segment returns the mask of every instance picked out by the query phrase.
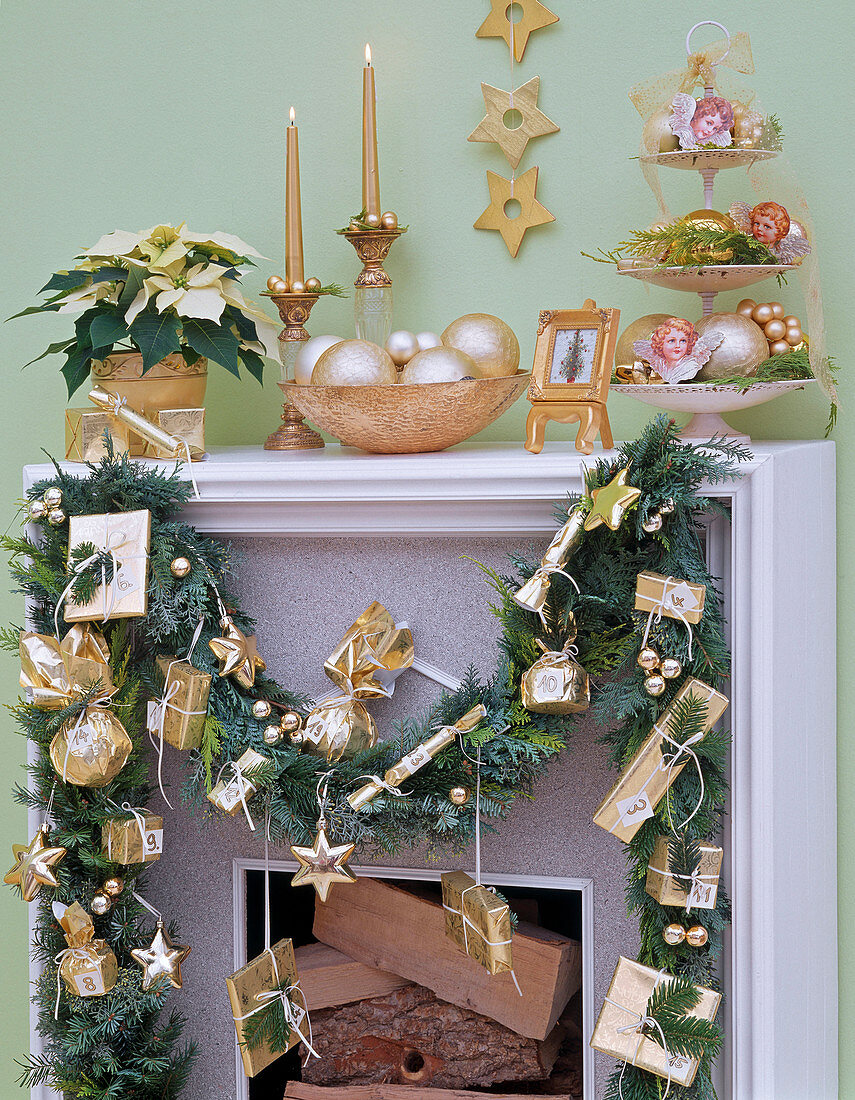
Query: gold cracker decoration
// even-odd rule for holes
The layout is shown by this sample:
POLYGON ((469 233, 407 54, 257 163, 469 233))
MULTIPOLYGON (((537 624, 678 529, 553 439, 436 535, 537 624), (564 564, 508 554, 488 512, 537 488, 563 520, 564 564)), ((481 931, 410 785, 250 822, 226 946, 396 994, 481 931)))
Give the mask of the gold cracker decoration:
POLYGON ((488 170, 487 179, 490 196, 490 204, 474 224, 475 229, 494 230, 500 232, 512 257, 516 257, 525 234, 528 229, 554 221, 554 217, 536 198, 539 167, 533 167, 514 182, 488 170), (512 199, 517 200, 522 208, 517 218, 510 218, 505 211, 505 205, 512 199))
POLYGON ((482 82, 481 87, 487 113, 485 117, 467 139, 471 142, 496 142, 513 168, 518 166, 528 143, 531 139, 559 131, 559 127, 537 107, 541 77, 535 76, 513 92, 507 92, 482 82), (508 127, 503 118, 509 110, 517 110, 523 118, 521 124, 515 128, 508 127))
POLYGON ((559 21, 559 17, 537 0, 514 0, 523 12, 520 20, 512 25, 508 15, 510 4, 505 0, 490 0, 492 10, 476 32, 476 37, 502 37, 510 49, 512 32, 514 57, 517 62, 522 60, 527 44, 529 36, 536 31, 559 21))

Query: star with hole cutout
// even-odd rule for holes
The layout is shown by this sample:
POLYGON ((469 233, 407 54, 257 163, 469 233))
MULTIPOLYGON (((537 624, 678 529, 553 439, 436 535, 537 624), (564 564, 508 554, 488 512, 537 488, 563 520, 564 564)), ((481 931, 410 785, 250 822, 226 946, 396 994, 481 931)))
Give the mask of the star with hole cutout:
POLYGON ((67 851, 64 847, 49 847, 46 830, 41 827, 29 845, 12 844, 12 851, 16 863, 4 877, 4 882, 9 885, 18 886, 24 901, 29 902, 37 896, 42 886, 58 887, 58 881, 52 869, 65 858, 67 851))
POLYGON ((491 203, 474 224, 474 228, 493 230, 500 232, 512 257, 518 254, 523 237, 528 229, 554 221, 554 216, 535 198, 539 167, 533 167, 513 182, 491 171, 486 171, 491 203), (516 218, 507 217, 504 206, 512 199, 518 200, 522 209, 516 218))
POLYGON ((641 496, 641 490, 627 483, 628 468, 623 468, 604 486, 592 490, 593 505, 584 523, 584 530, 588 531, 604 524, 615 532, 623 520, 625 512, 641 496))
POLYGON ((355 844, 346 844, 335 846, 329 844, 325 828, 321 825, 312 847, 291 846, 291 851, 301 865, 291 881, 291 886, 306 885, 313 885, 321 902, 325 902, 332 886, 337 883, 351 883, 356 881, 356 877, 346 864, 355 849, 355 844))
POLYGON ((537 106, 541 77, 535 76, 512 93, 501 90, 482 82, 481 87, 487 113, 479 125, 469 136, 467 140, 473 142, 496 142, 502 150, 512 167, 516 168, 521 159, 529 140, 560 130, 537 106), (510 110, 517 110, 523 118, 521 124, 514 129, 505 125, 504 116, 510 110))
MULTIPOLYGON (((559 21, 559 17, 537 0, 513 0, 523 11, 521 19, 513 24, 513 45, 515 61, 520 62, 523 56, 530 33, 559 21)), ((507 0, 490 0, 492 10, 476 32, 476 37, 503 37, 510 49, 511 41, 511 22, 508 16, 508 11, 511 5, 507 0)))

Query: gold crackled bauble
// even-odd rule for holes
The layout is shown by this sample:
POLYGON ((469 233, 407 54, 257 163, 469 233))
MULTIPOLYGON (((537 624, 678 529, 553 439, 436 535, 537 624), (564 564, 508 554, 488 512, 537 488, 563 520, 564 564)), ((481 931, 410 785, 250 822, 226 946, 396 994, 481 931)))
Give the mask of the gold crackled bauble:
POLYGON ((344 338, 327 334, 313 337, 302 344, 294 360, 294 381, 301 385, 307 385, 311 383, 313 370, 322 354, 336 344, 344 342, 344 338))
POLYGON ((331 347, 320 356, 312 373, 311 381, 312 385, 347 386, 378 385, 394 384, 397 379, 397 372, 393 360, 384 349, 373 343, 361 340, 345 340, 331 347))
POLYGON ((461 381, 465 379, 474 379, 480 377, 479 369, 471 357, 456 348, 442 346, 417 353, 402 370, 399 381, 403 384, 426 384, 461 381))
POLYGON ((722 343, 713 350, 709 359, 696 376, 698 380, 710 380, 734 375, 748 377, 756 373, 757 367, 769 357, 768 343, 762 329, 754 321, 739 314, 721 312, 712 314, 701 319, 695 326, 700 336, 716 331, 724 336, 722 343))
POLYGON ((469 355, 479 369, 475 377, 500 377, 514 375, 519 367, 520 353, 519 343, 512 329, 498 317, 483 313, 472 313, 458 318, 446 328, 441 337, 443 345, 454 348, 469 355))
POLYGON ((187 557, 179 556, 171 560, 170 567, 170 571, 173 576, 179 579, 186 577, 190 573, 192 566, 190 561, 187 557))
POLYGON ((670 318, 674 314, 661 313, 644 315, 627 325, 617 340, 614 363, 615 369, 619 367, 631 368, 637 363, 642 362, 635 353, 633 347, 634 341, 648 340, 658 325, 670 318))
POLYGON ((413 333, 405 330, 398 330, 391 333, 386 341, 385 349, 391 357, 396 366, 402 367, 412 359, 420 350, 417 336, 413 333))
POLYGON ((438 334, 429 331, 425 331, 417 334, 416 338, 418 343, 419 350, 424 351, 430 348, 437 347, 442 345, 442 339, 438 334))
POLYGON ((645 152, 649 154, 675 151, 679 149, 679 140, 672 132, 670 122, 672 115, 671 105, 669 103, 651 114, 644 125, 642 133, 642 142, 645 152))

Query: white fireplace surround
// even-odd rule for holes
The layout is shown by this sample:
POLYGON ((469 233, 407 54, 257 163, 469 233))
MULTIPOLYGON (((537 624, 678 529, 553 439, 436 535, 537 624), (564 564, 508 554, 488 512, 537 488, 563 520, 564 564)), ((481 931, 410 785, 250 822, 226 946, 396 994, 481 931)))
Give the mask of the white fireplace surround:
MULTIPOLYGON (((830 1100, 837 1096, 836 700, 835 691, 835 460, 833 443, 799 442, 753 443, 753 458, 742 466, 741 479, 706 488, 709 495, 732 504, 732 526, 717 518, 709 524, 707 543, 711 571, 722 578, 733 653, 730 720, 733 737, 730 802, 725 833, 726 871, 735 914, 723 957, 725 1047, 719 1070, 721 1100, 830 1100)), ((440 454, 381 456, 335 447, 309 452, 269 452, 245 448, 221 450, 193 468, 202 498, 189 504, 184 516, 201 530, 225 536, 543 535, 554 533, 553 503, 581 488, 586 460, 563 444, 550 444, 536 457, 516 443, 468 444, 440 454)), ((52 466, 25 467, 24 488, 51 474, 52 466)), ((33 1100, 55 1098, 51 1089, 32 1089, 33 1100)), ((31 1012, 33 1053, 39 1053, 40 1041, 31 1012)), ((586 1028, 599 1006, 586 1006, 586 1028)), ((41 823, 31 815, 30 833, 41 823)))

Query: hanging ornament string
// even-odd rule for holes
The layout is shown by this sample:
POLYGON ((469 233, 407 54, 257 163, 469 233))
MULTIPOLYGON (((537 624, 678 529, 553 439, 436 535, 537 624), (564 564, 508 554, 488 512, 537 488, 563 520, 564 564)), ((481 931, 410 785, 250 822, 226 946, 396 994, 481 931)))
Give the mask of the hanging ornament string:
POLYGON ((162 921, 162 914, 135 891, 132 890, 132 896, 159 921, 162 921))
POLYGON ((43 827, 47 830, 49 819, 51 821, 56 789, 56 780, 52 784, 49 799, 45 811, 43 821, 43 827))
MULTIPOLYGON (((508 9, 509 29, 510 84, 509 97, 509 113, 515 110, 514 104, 515 84, 514 64, 515 60, 514 55, 514 47, 515 25, 513 17, 513 5, 508 9)), ((510 198, 514 200, 514 190, 516 175, 516 169, 512 164, 511 168, 510 187, 510 198)))

